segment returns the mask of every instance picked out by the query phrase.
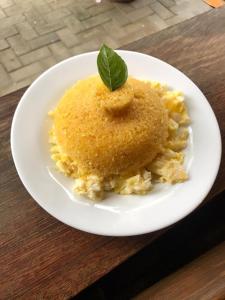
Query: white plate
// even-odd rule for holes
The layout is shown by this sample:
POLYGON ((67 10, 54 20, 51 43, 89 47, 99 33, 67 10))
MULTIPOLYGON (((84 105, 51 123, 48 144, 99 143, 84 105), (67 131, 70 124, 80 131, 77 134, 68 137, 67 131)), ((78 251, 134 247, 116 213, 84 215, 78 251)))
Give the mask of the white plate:
POLYGON ((27 90, 20 101, 13 119, 11 133, 11 145, 13 157, 17 171, 24 185, 33 198, 37 201, 40 206, 57 219, 75 228, 89 232, 104 235, 119 236, 136 235, 154 231, 172 224, 183 218, 196 208, 203 200, 212 186, 218 171, 221 155, 221 140, 219 128, 214 114, 209 104, 203 94, 193 82, 182 73, 168 64, 156 58, 139 53, 127 51, 117 51, 127 63, 130 75, 140 78, 160 81, 168 84, 171 88, 183 91, 192 121, 190 128, 190 140, 186 155, 185 163, 191 179, 181 184, 171 185, 156 185, 153 191, 145 196, 121 196, 114 194, 109 195, 106 200, 97 204, 75 195, 71 191, 73 181, 56 171, 54 162, 50 159, 48 139, 48 131, 51 126, 51 121, 47 114, 49 110, 53 109, 67 88, 71 87, 77 80, 97 72, 96 62, 97 52, 87 53, 70 58, 54 66, 41 75, 27 90))

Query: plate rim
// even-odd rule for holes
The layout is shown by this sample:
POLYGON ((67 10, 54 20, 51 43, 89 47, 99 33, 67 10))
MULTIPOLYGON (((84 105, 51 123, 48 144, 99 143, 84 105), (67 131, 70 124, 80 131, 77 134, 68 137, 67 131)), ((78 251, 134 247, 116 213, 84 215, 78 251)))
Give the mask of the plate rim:
POLYGON ((214 174, 210 174, 212 179, 209 185, 205 188, 204 192, 201 197, 198 198, 195 203, 195 206, 193 206, 183 214, 179 214, 174 217, 172 223, 171 220, 164 221, 162 225, 152 229, 152 230, 147 229, 144 231, 137 230, 136 232, 130 232, 126 230, 116 233, 110 234, 110 230, 102 230, 102 232, 90 229, 85 229, 81 226, 75 226, 66 220, 64 220, 56 216, 42 205, 38 199, 36 199, 36 193, 32 191, 32 190, 24 178, 21 170, 18 166, 18 163, 16 157, 15 142, 14 138, 15 134, 17 117, 20 111, 20 108, 24 100, 30 92, 35 84, 43 77, 47 75, 47 73, 56 68, 62 63, 66 63, 75 58, 82 56, 97 54, 99 51, 94 51, 88 52, 73 56, 59 62, 48 69, 35 79, 22 96, 20 100, 17 105, 16 109, 13 116, 10 134, 10 139, 11 151, 15 167, 20 179, 24 186, 35 202, 40 206, 48 213, 55 218, 63 223, 68 225, 74 228, 87 232, 100 235, 111 236, 130 236, 144 234, 159 230, 175 223, 179 221, 185 217, 197 208, 204 200, 207 195, 211 189, 216 179, 219 170, 222 154, 222 143, 220 130, 218 122, 214 112, 209 102, 205 96, 196 84, 185 74, 178 69, 166 62, 160 59, 147 54, 142 53, 134 51, 124 50, 117 50, 115 51, 122 54, 131 53, 137 55, 147 56, 154 60, 161 62, 176 70, 181 75, 188 79, 202 95, 205 99, 209 105, 212 114, 214 118, 215 124, 217 128, 217 135, 219 150, 218 148, 217 160, 217 164, 215 168, 214 174))

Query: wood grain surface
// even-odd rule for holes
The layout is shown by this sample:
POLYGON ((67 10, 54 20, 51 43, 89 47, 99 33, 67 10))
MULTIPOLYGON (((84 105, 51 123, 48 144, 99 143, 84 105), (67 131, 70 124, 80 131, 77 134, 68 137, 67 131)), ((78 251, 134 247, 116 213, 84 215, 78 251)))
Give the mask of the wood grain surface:
POLYGON ((221 299, 225 299, 225 242, 206 253, 200 257, 173 274, 167 277, 143 292, 137 296, 132 299, 134 300, 160 299, 187 300, 197 300, 202 299, 206 300, 221 299))
MULTIPOLYGON (((0 200, 0 264, 1 268, 0 275, 0 299, 65 299, 74 295, 107 273, 119 264, 141 249, 163 233, 163 231, 136 237, 115 238, 98 236, 82 232, 71 228, 59 222, 49 215, 36 204, 23 187, 18 177, 11 157, 9 140, 12 117, 17 104, 24 90, 20 90, 12 94, 0 98, 0 141, 1 145, 0 152, 0 200)), ((169 62, 181 70, 197 83, 209 100, 215 112, 219 122, 224 144, 225 130, 225 80, 225 9, 219 9, 197 17, 125 47, 129 49, 151 54, 169 62)), ((225 157, 223 157, 219 175, 211 192, 208 199, 225 189, 225 157)))

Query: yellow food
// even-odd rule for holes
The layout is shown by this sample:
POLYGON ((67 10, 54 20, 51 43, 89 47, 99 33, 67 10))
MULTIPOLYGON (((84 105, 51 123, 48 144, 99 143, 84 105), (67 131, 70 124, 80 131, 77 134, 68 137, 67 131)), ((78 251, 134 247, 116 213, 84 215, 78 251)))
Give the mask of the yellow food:
POLYGON ((123 86, 111 93, 98 76, 93 76, 78 82, 66 92, 55 109, 51 114, 53 118, 53 125, 50 135, 52 158, 56 163, 58 169, 65 174, 75 179, 74 189, 77 193, 85 195, 92 199, 100 199, 104 197, 104 191, 112 190, 122 194, 146 194, 152 187, 152 181, 175 183, 184 181, 188 178, 183 166, 184 155, 181 151, 187 146, 188 132, 187 127, 189 120, 182 93, 170 90, 156 82, 141 81, 130 77, 123 86))
POLYGON ((79 176, 94 174, 104 177, 112 175, 136 171, 151 161, 159 151, 160 147, 165 143, 167 137, 168 117, 160 98, 153 90, 148 88, 148 83, 140 81, 130 78, 124 86, 113 92, 109 91, 98 76, 96 76, 80 81, 65 94, 59 103, 54 113, 54 118, 55 134, 58 142, 62 149, 72 160, 76 162, 79 176), (113 114, 107 113, 107 111, 113 111, 113 114))

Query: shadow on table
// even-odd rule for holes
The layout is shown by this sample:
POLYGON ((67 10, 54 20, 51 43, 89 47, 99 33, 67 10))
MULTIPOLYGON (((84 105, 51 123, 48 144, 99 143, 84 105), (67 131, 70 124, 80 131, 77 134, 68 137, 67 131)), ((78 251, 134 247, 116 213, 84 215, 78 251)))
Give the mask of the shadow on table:
POLYGON ((161 237, 112 271, 72 299, 77 300, 89 299, 93 300, 97 299, 101 300, 124 300, 129 299, 138 293, 162 279, 183 266, 216 245, 223 241, 225 236, 225 192, 213 200, 178 223, 170 229, 161 237))

